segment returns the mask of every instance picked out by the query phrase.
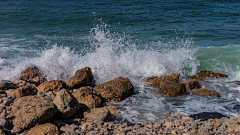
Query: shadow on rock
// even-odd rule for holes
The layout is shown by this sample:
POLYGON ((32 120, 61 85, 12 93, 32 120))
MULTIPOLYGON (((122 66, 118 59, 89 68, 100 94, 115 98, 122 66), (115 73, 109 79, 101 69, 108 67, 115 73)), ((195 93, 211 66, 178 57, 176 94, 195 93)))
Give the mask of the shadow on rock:
POLYGON ((188 116, 195 119, 193 120, 201 119, 201 121, 204 121, 205 120, 218 118, 218 119, 222 117, 228 117, 220 113, 214 112, 201 112, 203 113, 193 114, 188 116))

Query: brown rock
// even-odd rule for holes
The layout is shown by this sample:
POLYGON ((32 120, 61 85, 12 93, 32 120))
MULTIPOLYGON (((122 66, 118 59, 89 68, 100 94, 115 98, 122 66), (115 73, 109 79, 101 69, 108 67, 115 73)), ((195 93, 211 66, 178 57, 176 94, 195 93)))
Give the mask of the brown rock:
POLYGON ((58 128, 58 127, 51 123, 44 123, 46 124, 42 124, 34 127, 30 129, 27 133, 29 135, 60 135, 58 128))
POLYGON ((91 87, 95 86, 95 81, 94 76, 93 76, 90 68, 88 67, 84 67, 86 68, 81 69, 77 71, 76 71, 75 75, 68 80, 67 85, 71 88, 79 88, 85 86, 93 86, 91 87))
POLYGON ((186 88, 184 84, 180 83, 178 83, 170 81, 164 81, 160 83, 159 90, 160 93, 165 95, 168 96, 175 96, 181 94, 183 94, 186 90, 186 88))
POLYGON ((0 127, 0 135, 6 135, 2 129, 0 127))
POLYGON ((28 83, 27 82, 23 80, 16 79, 12 81, 13 83, 21 87, 27 85, 28 83))
POLYGON ((217 73, 210 71, 208 71, 204 70, 200 72, 198 76, 194 75, 195 76, 191 76, 188 78, 192 79, 201 80, 209 78, 207 77, 216 78, 221 78, 228 77, 228 75, 219 73, 217 73))
POLYGON ((42 91, 44 92, 51 91, 55 91, 53 90, 57 91, 62 90, 60 89, 66 88, 66 83, 65 82, 60 80, 61 81, 57 80, 53 80, 51 81, 47 81, 40 84, 37 88, 38 91, 42 91))
POLYGON ((13 118, 12 121, 14 128, 18 128, 23 130, 28 129, 34 126, 38 123, 43 123, 49 121, 54 118, 55 114, 56 114, 57 110, 55 106, 52 102, 50 102, 43 97, 31 96, 27 96, 25 97, 21 97, 10 106, 12 108, 8 115, 8 118, 13 118))
POLYGON ((84 112, 84 119, 92 120, 101 121, 110 121, 111 119, 111 114, 107 108, 103 107, 99 108, 94 108, 89 111, 91 112, 84 112))
POLYGON ((185 84, 186 88, 191 89, 189 90, 201 88, 201 86, 199 82, 195 80, 186 80, 182 82, 181 83, 185 84))
POLYGON ((81 107, 80 103, 77 100, 68 90, 64 89, 61 90, 57 93, 55 98, 54 98, 53 102, 57 107, 58 111, 61 113, 61 117, 64 118, 68 119, 69 118, 76 114, 76 113, 81 107))
POLYGON ((235 125, 237 126, 233 126, 232 128, 234 131, 234 133, 240 133, 240 125, 235 125))
POLYGON ((165 81, 169 81, 176 82, 177 83, 179 79, 180 74, 179 73, 177 74, 174 73, 172 74, 171 75, 159 78, 154 78, 152 81, 151 87, 152 86, 159 86, 161 82, 165 81))
POLYGON ((119 110, 115 107, 111 106, 105 106, 106 109, 113 115, 117 115, 118 114, 117 110, 119 110))
POLYGON ((108 100, 119 101, 121 101, 134 94, 134 88, 132 84, 128 78, 120 77, 102 84, 98 85, 95 87, 93 88, 96 90, 97 94, 101 95, 104 98, 108 100))
POLYGON ((37 91, 37 88, 33 85, 26 85, 28 86, 24 86, 17 89, 18 90, 25 96, 32 95, 36 95, 37 91))
POLYGON ((220 123, 219 119, 215 118, 217 119, 214 119, 211 123, 212 128, 213 127, 217 127, 217 128, 221 125, 221 121, 220 123))
POLYGON ((12 92, 9 96, 10 96, 14 99, 19 98, 25 96, 18 90, 16 90, 12 92))
POLYGON ((90 109, 98 107, 102 107, 103 105, 102 106, 102 101, 100 97, 94 93, 93 94, 93 90, 89 88, 85 87, 82 87, 78 89, 75 89, 73 93, 72 93, 75 98, 76 98, 78 102, 84 104, 90 109))
POLYGON ((22 80, 24 80, 31 83, 39 84, 47 80, 43 75, 43 73, 35 66, 31 67, 30 67, 25 71, 23 72, 19 79, 22 80))
POLYGON ((190 92, 194 95, 207 96, 214 96, 221 97, 219 93, 215 91, 206 89, 195 89, 190 92))

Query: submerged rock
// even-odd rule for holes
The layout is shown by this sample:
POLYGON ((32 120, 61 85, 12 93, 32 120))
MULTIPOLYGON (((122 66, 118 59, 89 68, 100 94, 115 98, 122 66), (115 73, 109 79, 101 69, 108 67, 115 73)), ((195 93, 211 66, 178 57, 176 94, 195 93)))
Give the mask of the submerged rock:
POLYGON ((194 95, 207 96, 214 96, 221 97, 219 93, 215 91, 206 89, 195 89, 190 92, 194 95))
POLYGON ((28 68, 28 69, 23 72, 19 79, 22 80, 24 80, 28 82, 37 84, 37 85, 45 81, 47 81, 47 80, 44 76, 42 71, 41 71, 35 66, 31 67, 28 68))
POLYGON ((128 78, 120 77, 102 84, 98 85, 95 87, 93 88, 96 90, 97 94, 101 95, 104 98, 108 100, 119 101, 121 101, 134 94, 134 88, 132 84, 128 78))
POLYGON ((197 75, 199 76, 193 75, 195 76, 191 76, 188 78, 192 79, 201 80, 209 78, 207 77, 216 78, 221 78, 228 77, 228 75, 219 73, 217 73, 210 71, 202 70, 204 71, 202 71, 197 75))
POLYGON ((86 67, 81 69, 77 71, 76 71, 75 75, 68 80, 67 84, 70 88, 74 89, 72 88, 79 88, 85 86, 90 86, 94 87, 95 85, 95 81, 94 76, 93 76, 90 68, 88 67, 86 67))
POLYGON ((54 104, 43 97, 31 96, 27 96, 25 97, 21 97, 10 106, 12 108, 7 117, 11 119, 15 129, 16 128, 23 130, 28 129, 29 129, 34 126, 38 123, 43 123, 52 120, 57 112, 57 110, 54 104))
POLYGON ((152 77, 145 79, 144 79, 141 81, 148 82, 152 83, 151 86, 159 86, 161 82, 165 81, 169 81, 178 82, 180 74, 179 73, 177 74, 174 73, 168 76, 158 78, 156 77, 152 77))
POLYGON ((181 83, 185 84, 186 88, 191 89, 189 90, 201 88, 201 86, 199 82, 195 80, 186 80, 182 82, 181 83))
POLYGON ((46 81, 42 83, 37 87, 38 91, 43 91, 45 92, 50 91, 54 91, 52 90, 58 91, 62 89, 67 87, 65 82, 60 80, 53 80, 51 81, 46 81))
POLYGON ((184 94, 182 93, 186 92, 186 86, 184 84, 180 83, 178 83, 170 81, 164 81, 160 83, 159 90, 160 93, 165 95, 168 96, 175 96, 180 94, 184 94))
POLYGON ((104 106, 102 105, 102 101, 100 97, 94 93, 93 94, 93 90, 89 88, 85 87, 82 87, 78 89, 75 89, 73 93, 72 93, 74 97, 79 101, 77 102, 84 104, 90 109, 100 107, 104 106))
POLYGON ((12 82, 8 80, 1 80, 0 85, 0 90, 6 90, 11 89, 18 88, 18 86, 12 82))

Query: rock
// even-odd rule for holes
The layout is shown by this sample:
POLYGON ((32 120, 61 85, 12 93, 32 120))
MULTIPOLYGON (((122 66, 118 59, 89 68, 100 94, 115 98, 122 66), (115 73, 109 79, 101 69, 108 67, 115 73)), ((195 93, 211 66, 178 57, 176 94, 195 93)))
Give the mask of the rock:
POLYGON ((178 82, 180 74, 179 73, 177 74, 174 73, 168 76, 157 78, 151 78, 153 79, 148 78, 148 79, 144 81, 152 83, 151 86, 159 86, 161 82, 165 81, 169 81, 178 82))
POLYGON ((119 110, 115 107, 111 106, 104 106, 111 114, 112 115, 117 115, 118 114, 117 110, 119 110))
POLYGON ((160 93, 165 95, 168 96, 175 96, 181 94, 183 94, 186 90, 186 88, 184 84, 180 83, 178 83, 170 81, 164 81, 160 83, 159 90, 160 93))
POLYGON ((76 71, 75 75, 68 80, 67 84, 70 88, 74 89, 72 88, 79 88, 85 86, 90 86, 94 87, 95 85, 95 81, 94 76, 93 76, 90 68, 88 67, 84 67, 86 68, 83 68, 79 70, 76 71))
POLYGON ((0 85, 0 90, 5 90, 18 88, 18 86, 12 82, 8 80, 1 80, 0 85))
POLYGON ((54 98, 53 102, 57 107, 58 111, 61 113, 61 117, 64 118, 68 119, 69 118, 76 114, 76 113, 80 108, 81 107, 79 103, 75 97, 67 90, 65 89, 60 90, 58 93, 57 93, 55 98, 54 98))
POLYGON ((18 128, 22 130, 29 129, 34 126, 38 123, 43 123, 49 121, 54 118, 54 117, 57 112, 57 110, 55 106, 52 102, 50 102, 43 97, 31 96, 27 96, 25 97, 21 97, 10 106, 13 109, 9 112, 8 117, 11 118, 12 118, 12 122, 14 126, 14 128, 18 128))
POLYGON ((11 94, 8 95, 14 99, 19 98, 25 96, 18 90, 13 91, 11 94))
POLYGON ((227 117, 226 116, 220 113, 214 112, 201 112, 203 113, 193 114, 192 114, 188 116, 195 119, 195 120, 199 119, 203 120, 207 120, 212 118, 213 119, 218 118, 219 119, 223 117, 227 117))
POLYGON ((26 81, 27 82, 33 83, 38 85, 39 84, 45 81, 47 81, 47 80, 44 76, 42 71, 41 71, 35 66, 31 67, 30 67, 22 73, 19 79, 22 80, 26 81))
POLYGON ((195 80, 186 80, 182 82, 181 83, 185 84, 186 88, 191 89, 189 90, 201 88, 201 86, 199 82, 195 80))
POLYGON ((111 119, 111 115, 108 109, 104 107, 100 107, 102 108, 94 108, 89 111, 91 112, 84 112, 84 119, 94 120, 99 121, 110 121, 111 119))
POLYGON ((219 93, 215 91, 206 89, 195 89, 190 92, 194 95, 207 96, 214 96, 221 97, 219 93))
POLYGON ((167 121, 167 122, 164 123, 164 125, 167 129, 168 128, 174 127, 174 123, 172 122, 167 121))
POLYGON ((44 94, 52 99, 52 102, 56 96, 53 92, 54 91, 49 91, 44 94))
POLYGON ((10 122, 6 117, 2 116, 1 118, 0 116, 0 127, 5 128, 10 124, 10 122))
POLYGON ((77 102, 84 104, 90 109, 98 107, 102 107, 103 105, 102 106, 102 101, 100 97, 94 93, 93 94, 93 90, 89 88, 85 87, 82 87, 78 89, 75 89, 73 93, 72 93, 74 97, 79 101, 77 102))
POLYGON ((102 84, 98 85, 95 87, 93 88, 96 90, 97 94, 101 95, 104 98, 108 100, 119 101, 121 101, 134 94, 134 88, 132 84, 128 78, 120 77, 102 84))
POLYGON ((24 86, 17 89, 13 91, 14 90, 9 91, 8 89, 7 95, 10 96, 15 99, 15 98, 19 98, 24 96, 35 95, 37 94, 37 88, 33 85, 26 85, 28 86, 24 86))
POLYGON ((88 130, 88 131, 92 129, 92 125, 89 123, 84 123, 81 127, 82 130, 88 130))
POLYGON ((233 126, 232 128, 234 131, 234 133, 240 133, 240 125, 235 125, 237 126, 233 126))
POLYGON ((217 119, 214 119, 211 123, 212 128, 213 127, 217 127, 217 128, 221 125, 221 121, 220 123, 219 119, 215 118, 217 119))
POLYGON ((24 86, 26 86, 28 83, 27 82, 23 80, 16 79, 12 81, 13 83, 21 87, 24 86))
POLYGON ((0 127, 0 135, 6 135, 2 129, 0 127))
POLYGON ((37 96, 42 97, 46 96, 44 92, 42 91, 38 91, 37 94, 37 96))
POLYGON ((58 135, 60 134, 58 128, 58 127, 51 123, 47 123, 39 125, 38 125, 30 129, 27 133, 29 135, 58 135))
POLYGON ((199 76, 193 75, 195 76, 191 76, 188 78, 192 79, 201 80, 209 78, 207 77, 216 78, 221 78, 228 77, 228 75, 219 73, 217 73, 210 71, 202 70, 204 71, 202 71, 197 75, 199 76))
POLYGON ((68 88, 67 87, 65 82, 60 80, 61 81, 57 80, 53 80, 51 81, 47 81, 42 83, 37 87, 38 91, 42 91, 44 92, 51 91, 55 91, 53 90, 58 91, 64 88, 68 88))

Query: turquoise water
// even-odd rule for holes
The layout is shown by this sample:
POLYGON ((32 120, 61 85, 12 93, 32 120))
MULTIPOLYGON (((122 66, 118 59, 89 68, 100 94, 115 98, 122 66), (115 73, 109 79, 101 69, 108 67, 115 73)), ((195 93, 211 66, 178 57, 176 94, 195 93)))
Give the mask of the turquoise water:
POLYGON ((184 1, 179 0, 165 1, 158 1, 154 0, 146 1, 139 0, 127 1, 123 0, 119 1, 97 1, 93 0, 87 1, 30 1, 26 0, 16 1, 1 1, 0 8, 0 80, 7 79, 12 80, 18 78, 21 73, 29 66, 34 65, 38 66, 47 76, 48 80, 60 79, 67 81, 77 70, 86 66, 91 67, 94 75, 98 84, 108 81, 117 77, 124 76, 130 78, 134 85, 136 94, 129 99, 114 105, 119 107, 122 116, 132 122, 143 122, 148 119, 153 120, 159 119, 163 111, 182 112, 180 113, 189 114, 206 111, 214 111, 222 113, 229 116, 236 116, 238 109, 233 109, 235 105, 239 103, 240 87, 233 83, 228 83, 236 80, 240 80, 240 59, 239 55, 240 47, 240 2, 236 0, 227 1, 215 0, 206 0, 184 1), (209 70, 224 73, 229 75, 229 79, 221 80, 214 79, 207 83, 202 82, 203 87, 218 91, 221 94, 222 98, 198 97, 186 94, 178 97, 169 98, 159 94, 157 88, 153 88, 139 80, 145 77, 167 75, 173 73, 181 73, 181 79, 184 80, 186 76, 195 75, 202 70, 209 70))

